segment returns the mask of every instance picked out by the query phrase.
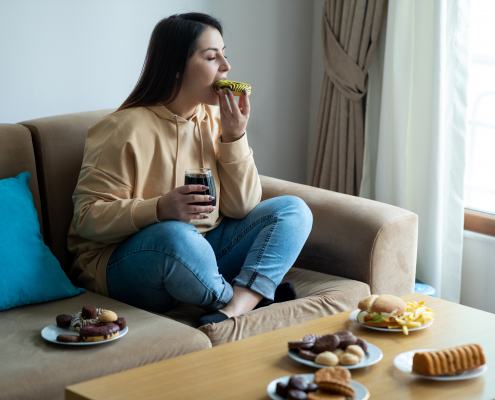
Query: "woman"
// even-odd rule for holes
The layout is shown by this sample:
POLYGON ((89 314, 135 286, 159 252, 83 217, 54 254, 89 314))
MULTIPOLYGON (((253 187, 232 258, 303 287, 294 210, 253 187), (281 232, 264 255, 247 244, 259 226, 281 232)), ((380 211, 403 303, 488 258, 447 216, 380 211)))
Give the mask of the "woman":
POLYGON ((93 125, 88 131, 83 163, 73 198, 75 211, 68 238, 68 246, 75 258, 71 271, 72 277, 80 286, 143 309, 163 313, 181 301, 203 308, 207 314, 201 318, 199 325, 222 321, 249 311, 259 305, 297 298, 291 283, 279 285, 283 277, 295 261, 311 230, 313 216, 306 204, 298 197, 284 196, 261 202, 261 185, 245 133, 251 106, 247 94, 242 94, 238 106, 231 92, 216 94, 212 84, 226 78, 230 67, 226 59, 220 22, 206 14, 190 13, 169 17, 159 22, 153 31, 141 77, 132 93, 117 111, 93 125), (190 193, 206 191, 202 185, 182 185, 185 170, 200 167, 211 168, 217 191, 216 206, 198 206, 191 203, 212 201, 211 196, 190 193))

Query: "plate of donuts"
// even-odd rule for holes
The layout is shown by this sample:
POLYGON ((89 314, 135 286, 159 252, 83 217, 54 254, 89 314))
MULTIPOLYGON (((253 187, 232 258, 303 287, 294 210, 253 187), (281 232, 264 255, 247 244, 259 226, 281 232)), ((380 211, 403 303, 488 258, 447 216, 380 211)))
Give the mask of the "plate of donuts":
MULTIPOLYGON (((122 330, 117 332, 116 336, 104 340, 84 342, 84 341, 73 342, 67 341, 66 343, 56 339, 61 335, 68 335, 72 336, 79 337, 79 333, 71 328, 61 328, 57 326, 57 322, 44 328, 41 332, 41 336, 46 340, 50 342, 65 345, 78 346, 82 346, 102 344, 122 338, 129 331, 127 326, 122 330)), ((115 333, 111 334, 115 336, 115 333)), ((68 337, 67 339, 72 339, 68 337)))

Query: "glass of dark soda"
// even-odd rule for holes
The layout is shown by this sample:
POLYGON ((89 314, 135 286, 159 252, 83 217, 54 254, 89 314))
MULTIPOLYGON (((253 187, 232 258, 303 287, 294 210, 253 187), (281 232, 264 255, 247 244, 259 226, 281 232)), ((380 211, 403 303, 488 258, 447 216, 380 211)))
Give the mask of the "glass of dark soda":
MULTIPOLYGON (((214 200, 209 201, 205 202, 201 202, 189 203, 193 205, 206 206, 216 206, 216 190, 214 181, 213 176, 209 168, 199 168, 197 169, 191 169, 185 171, 185 185, 201 185, 209 187, 206 191, 190 192, 189 194, 209 195, 214 197, 214 200)), ((207 212, 198 213, 202 215, 211 213, 211 211, 205 211, 207 212)))

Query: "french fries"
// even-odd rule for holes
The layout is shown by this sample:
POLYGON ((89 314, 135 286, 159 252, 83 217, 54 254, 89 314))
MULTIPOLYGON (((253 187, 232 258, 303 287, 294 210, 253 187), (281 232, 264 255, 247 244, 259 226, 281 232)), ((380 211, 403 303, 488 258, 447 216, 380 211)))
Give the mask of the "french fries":
POLYGON ((410 328, 418 328, 428 321, 433 320, 435 315, 432 309, 428 308, 424 306, 424 301, 418 302, 408 302, 406 311, 400 316, 396 318, 397 326, 389 326, 388 329, 398 329, 402 328, 404 334, 408 335, 409 331, 407 330, 410 328))

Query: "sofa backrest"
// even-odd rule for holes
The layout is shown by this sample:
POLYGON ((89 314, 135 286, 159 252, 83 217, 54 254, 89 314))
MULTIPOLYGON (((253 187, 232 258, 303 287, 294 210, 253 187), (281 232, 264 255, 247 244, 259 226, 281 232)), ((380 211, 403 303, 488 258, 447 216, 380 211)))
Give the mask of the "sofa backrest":
POLYGON ((0 179, 3 179, 17 176, 20 173, 30 171, 31 177, 29 187, 32 194, 35 207, 37 211, 41 234, 43 235, 43 229, 42 212, 35 159, 31 135, 28 129, 22 126, 13 124, 0 124, 0 179))
POLYGON ((33 144, 39 183, 45 243, 59 261, 65 272, 69 273, 72 260, 67 249, 67 235, 73 215, 72 195, 76 186, 83 158, 85 141, 89 127, 115 110, 102 110, 69 114, 43 118, 20 122, 19 129, 28 128, 31 133, 33 144))

